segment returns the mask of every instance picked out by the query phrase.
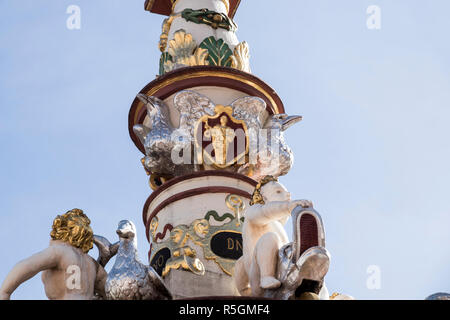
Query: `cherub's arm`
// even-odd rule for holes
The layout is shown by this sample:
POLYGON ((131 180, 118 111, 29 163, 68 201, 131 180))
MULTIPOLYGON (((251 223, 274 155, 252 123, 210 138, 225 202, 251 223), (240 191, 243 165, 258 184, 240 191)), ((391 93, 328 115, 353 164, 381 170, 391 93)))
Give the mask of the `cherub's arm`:
POLYGON ((274 201, 261 205, 256 205, 247 210, 245 214, 245 219, 254 224, 260 225, 264 225, 272 221, 285 219, 289 217, 293 209, 298 206, 309 207, 307 206, 312 206, 311 202, 307 200, 296 200, 292 201, 274 201))
POLYGON ((256 205, 248 209, 245 214, 245 219, 254 224, 260 225, 264 225, 272 221, 279 220, 285 217, 290 215, 290 201, 274 201, 261 205, 256 205))
POLYGON ((9 273, 5 279, 0 289, 0 299, 5 300, 10 298, 10 296, 19 285, 31 278, 41 271, 53 268, 57 266, 60 258, 58 252, 54 247, 50 246, 50 247, 33 255, 32 256, 17 263, 9 273))

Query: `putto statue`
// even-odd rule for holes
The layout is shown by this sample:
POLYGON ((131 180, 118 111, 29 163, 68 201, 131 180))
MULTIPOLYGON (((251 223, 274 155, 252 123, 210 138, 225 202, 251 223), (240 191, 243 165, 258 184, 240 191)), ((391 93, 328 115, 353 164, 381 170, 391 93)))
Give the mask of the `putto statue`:
POLYGON ((328 299, 328 292, 323 283, 329 264, 329 255, 324 246, 324 231, 319 215, 314 211, 311 201, 305 200, 291 200, 289 191, 272 176, 265 176, 256 187, 252 196, 251 206, 244 212, 245 218, 243 229, 243 256, 235 263, 234 280, 237 288, 241 295, 264 296, 279 299, 286 299, 304 298, 306 293, 318 299, 319 295, 324 299, 328 299), (294 243, 288 243, 288 237, 283 226, 292 214, 294 225, 294 243))
POLYGON ((53 222, 50 244, 48 248, 16 264, 7 276, 0 289, 0 298, 4 300, 9 299, 11 295, 19 285, 42 271, 42 280, 44 284, 46 296, 50 299, 59 299, 82 300, 93 299, 95 294, 101 297, 105 297, 105 283, 107 274, 103 268, 91 257, 87 253, 93 246, 93 232, 90 226, 90 219, 79 209, 73 209, 62 215, 58 215, 53 222))

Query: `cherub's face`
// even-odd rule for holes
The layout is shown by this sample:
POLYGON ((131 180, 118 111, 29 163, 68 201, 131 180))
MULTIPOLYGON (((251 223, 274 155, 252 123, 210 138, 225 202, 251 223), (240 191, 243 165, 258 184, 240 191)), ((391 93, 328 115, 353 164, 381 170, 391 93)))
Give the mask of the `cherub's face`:
POLYGON ((270 182, 261 187, 261 195, 262 195, 265 202, 278 201, 290 201, 291 199, 291 195, 283 185, 277 182, 273 181, 270 182))

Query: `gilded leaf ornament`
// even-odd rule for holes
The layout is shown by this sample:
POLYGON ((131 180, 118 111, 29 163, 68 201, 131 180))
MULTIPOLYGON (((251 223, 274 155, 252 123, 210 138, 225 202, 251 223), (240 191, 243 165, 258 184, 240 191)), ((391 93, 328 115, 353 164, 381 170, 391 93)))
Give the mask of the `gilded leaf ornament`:
POLYGON ((197 46, 191 34, 187 33, 182 28, 174 33, 174 37, 169 43, 168 53, 177 61, 187 58, 192 55, 197 46))
POLYGON ((202 48, 197 48, 197 45, 191 34, 186 33, 182 28, 174 33, 174 38, 169 41, 168 55, 169 55, 171 59, 167 58, 163 63, 164 72, 168 72, 173 70, 178 67, 183 66, 187 66, 208 65, 208 51, 202 48))
POLYGON ((214 36, 210 36, 202 41, 199 47, 207 50, 209 54, 208 59, 210 65, 229 67, 231 67, 231 58, 230 58, 233 53, 229 47, 223 39, 216 40, 214 36))
POLYGON ((158 46, 161 52, 164 52, 167 46, 168 36, 170 29, 172 23, 174 19, 180 16, 179 14, 174 14, 165 19, 164 20, 162 26, 162 32, 160 38, 160 42, 159 40, 158 46))
POLYGON ((161 75, 165 73, 181 67, 209 65, 226 67, 230 67, 247 72, 251 72, 249 60, 250 59, 249 46, 245 41, 240 43, 235 47, 233 52, 228 45, 223 39, 217 39, 213 36, 204 39, 198 47, 192 35, 181 29, 174 33, 173 39, 168 42, 168 51, 161 54, 159 73, 161 75))
POLYGON ((251 71, 250 66, 250 62, 249 46, 246 41, 244 41, 240 43, 234 48, 234 52, 231 58, 231 67, 235 68, 236 69, 250 73, 251 71))

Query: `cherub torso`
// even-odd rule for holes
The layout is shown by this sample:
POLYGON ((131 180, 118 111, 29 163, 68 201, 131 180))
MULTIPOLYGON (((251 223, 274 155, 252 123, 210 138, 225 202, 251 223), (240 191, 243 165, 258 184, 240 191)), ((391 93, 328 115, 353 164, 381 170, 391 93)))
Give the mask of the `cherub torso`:
POLYGON ((272 232, 278 235, 282 244, 288 243, 288 237, 286 232, 282 224, 279 221, 275 220, 263 225, 258 225, 250 223, 245 220, 243 227, 243 233, 244 237, 243 242, 243 256, 249 261, 246 261, 247 265, 250 266, 250 261, 253 255, 253 252, 257 242, 265 233, 272 232))
POLYGON ((44 284, 46 294, 49 299, 92 299, 94 294, 94 285, 96 278, 96 266, 95 262, 89 255, 84 253, 80 250, 68 244, 58 244, 51 244, 59 247, 58 249, 62 252, 61 257, 56 267, 42 272, 42 280, 44 284))

